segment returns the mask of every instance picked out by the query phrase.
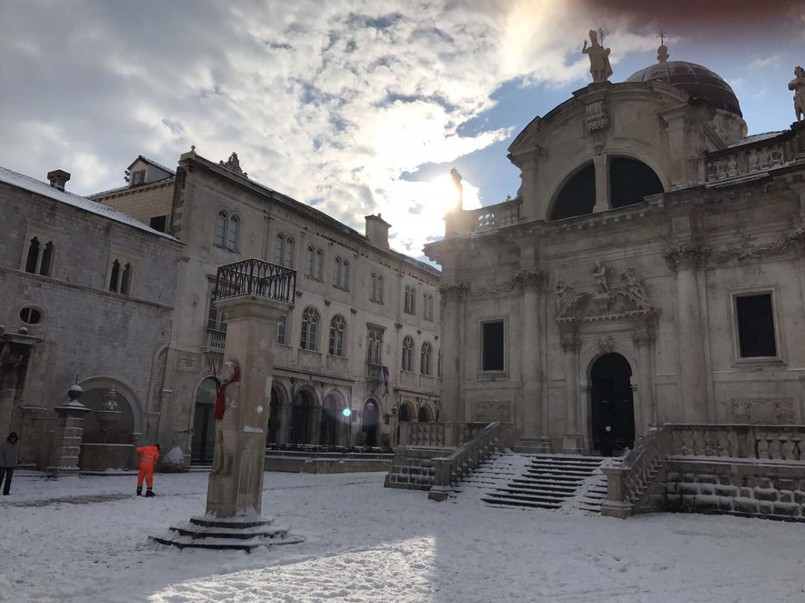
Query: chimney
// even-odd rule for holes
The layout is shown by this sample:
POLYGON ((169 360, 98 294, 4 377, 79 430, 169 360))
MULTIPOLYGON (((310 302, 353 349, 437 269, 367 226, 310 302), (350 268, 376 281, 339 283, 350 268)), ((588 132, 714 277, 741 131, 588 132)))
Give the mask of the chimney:
POLYGON ((379 212, 377 216, 373 215, 365 216, 366 226, 365 235, 371 242, 380 247, 389 248, 388 233, 390 225, 382 219, 382 216, 379 212))
POLYGON ((61 169, 57 169, 48 173, 47 177, 50 183, 50 186, 55 188, 61 191, 64 191, 66 182, 70 180, 71 174, 61 169))

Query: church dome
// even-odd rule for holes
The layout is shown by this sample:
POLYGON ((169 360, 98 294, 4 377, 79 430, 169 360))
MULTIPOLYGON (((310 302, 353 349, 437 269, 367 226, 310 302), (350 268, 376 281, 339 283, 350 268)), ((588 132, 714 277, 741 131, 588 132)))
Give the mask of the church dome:
POLYGON ((714 107, 742 117, 739 101, 729 84, 717 74, 703 66, 685 61, 663 61, 640 70, 627 78, 626 82, 637 82, 662 81, 685 92, 692 98, 701 98, 706 100, 714 107))

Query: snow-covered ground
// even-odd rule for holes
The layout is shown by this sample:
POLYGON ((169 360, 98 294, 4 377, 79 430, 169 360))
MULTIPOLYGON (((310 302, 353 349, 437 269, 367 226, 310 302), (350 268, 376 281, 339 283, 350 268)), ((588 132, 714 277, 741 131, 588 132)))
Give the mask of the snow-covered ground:
POLYGON ((469 492, 445 503, 428 502, 424 493, 383 489, 383 474, 306 475, 266 473, 263 512, 307 538, 305 544, 244 553, 174 549, 150 542, 149 537, 204 511, 207 474, 157 474, 154 499, 133 497, 135 476, 71 478, 52 482, 22 471, 14 477, 12 496, 0 497, 0 601, 35 601, 126 602, 245 601, 294 602, 327 601, 403 603, 407 602, 634 601, 670 602, 805 601, 805 525, 736 518, 695 515, 654 515, 622 520, 545 511, 506 510, 487 507, 469 492))

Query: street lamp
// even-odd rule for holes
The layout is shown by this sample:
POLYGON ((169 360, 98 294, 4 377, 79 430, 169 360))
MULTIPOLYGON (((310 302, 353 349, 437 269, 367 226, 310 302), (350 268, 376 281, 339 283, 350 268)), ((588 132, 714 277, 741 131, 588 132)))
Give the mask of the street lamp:
POLYGON ((342 415, 347 419, 348 429, 347 449, 349 449, 351 442, 351 416, 352 412, 350 408, 347 407, 342 410, 342 415))

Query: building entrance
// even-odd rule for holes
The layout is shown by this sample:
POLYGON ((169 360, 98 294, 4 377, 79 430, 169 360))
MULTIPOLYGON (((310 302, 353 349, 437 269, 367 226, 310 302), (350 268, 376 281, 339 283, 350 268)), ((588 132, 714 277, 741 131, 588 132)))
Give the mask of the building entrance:
POLYGON ((628 362, 621 354, 609 353, 598 358, 592 366, 591 375, 592 386, 591 393, 591 408, 593 448, 599 451, 605 456, 611 456, 613 452, 629 447, 633 448, 635 435, 633 395, 631 384, 632 371, 628 362))

